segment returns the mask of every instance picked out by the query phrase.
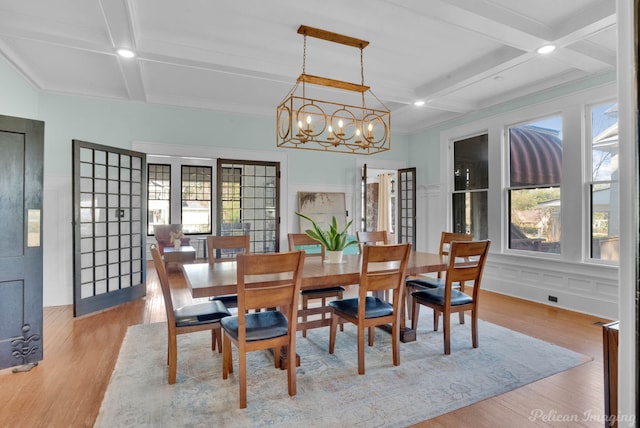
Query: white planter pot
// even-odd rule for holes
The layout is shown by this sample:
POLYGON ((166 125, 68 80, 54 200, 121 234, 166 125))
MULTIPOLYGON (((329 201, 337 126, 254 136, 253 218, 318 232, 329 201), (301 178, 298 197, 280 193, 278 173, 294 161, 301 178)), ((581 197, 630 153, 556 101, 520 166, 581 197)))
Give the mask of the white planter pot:
POLYGON ((177 250, 180 249, 181 245, 181 240, 175 240, 173 244, 174 244, 174 248, 177 250))
POLYGON ((341 250, 339 251, 326 251, 327 255, 327 262, 330 263, 342 263, 342 261, 343 251, 341 250))

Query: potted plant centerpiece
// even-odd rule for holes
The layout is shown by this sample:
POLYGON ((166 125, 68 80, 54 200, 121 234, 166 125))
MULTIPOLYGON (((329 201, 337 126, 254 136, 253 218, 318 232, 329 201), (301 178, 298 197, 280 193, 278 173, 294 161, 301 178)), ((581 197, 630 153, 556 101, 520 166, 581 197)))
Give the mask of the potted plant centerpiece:
POLYGON ((322 230, 313 219, 299 212, 296 212, 297 215, 309 221, 313 228, 305 230, 306 234, 313 239, 323 244, 327 253, 327 261, 330 263, 342 263, 342 258, 343 250, 349 246, 358 244, 358 240, 348 239, 347 231, 354 220, 348 222, 342 231, 339 230, 336 217, 333 216, 328 230, 322 230))

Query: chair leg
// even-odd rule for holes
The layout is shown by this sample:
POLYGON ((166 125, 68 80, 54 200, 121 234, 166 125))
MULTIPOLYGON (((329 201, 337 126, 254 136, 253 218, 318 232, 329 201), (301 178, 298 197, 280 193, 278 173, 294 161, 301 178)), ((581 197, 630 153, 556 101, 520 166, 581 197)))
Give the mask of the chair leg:
POLYGON ((399 345, 400 329, 400 325, 398 321, 395 321, 392 326, 392 343, 393 365, 397 367, 400 363, 400 349, 399 345))
POLYGON ((171 384, 175 384, 176 380, 177 364, 177 339, 176 335, 169 335, 169 352, 168 383, 171 384))
POLYGON ((332 315, 330 327, 329 349, 329 353, 332 354, 334 353, 335 341, 336 340, 337 326, 339 320, 339 316, 332 311, 332 315))
MULTIPOLYGON (((465 322, 464 311, 460 311, 462 312, 459 312, 459 320, 460 324, 465 324, 465 322)), ((460 284, 460 286, 459 291, 463 293, 465 292, 465 284, 463 280, 460 284)))
MULTIPOLYGON (((308 308, 308 297, 305 295, 303 295, 302 298, 302 308, 305 313, 308 308)), ((306 323, 307 319, 307 315, 306 314, 302 316, 302 322, 305 323, 306 323)), ((302 332, 302 336, 305 337, 306 337, 306 328, 303 328, 302 332)))
POLYGON ((276 369, 280 368, 281 364, 281 355, 282 349, 279 347, 275 347, 277 348, 273 348, 272 351, 274 358, 274 366, 276 369))
POLYGON ((215 328, 211 330, 212 336, 212 351, 216 351, 216 345, 219 353, 222 353, 222 343, 221 330, 215 328))
POLYGON ((239 349, 238 355, 239 367, 239 395, 240 405, 239 407, 243 409, 247 407, 247 401, 246 378, 246 374, 247 370, 246 363, 246 353, 242 350, 239 349))
POLYGON ((443 313, 443 319, 444 341, 444 353, 447 355, 451 354, 450 353, 450 319, 450 314, 443 313))
POLYGON ((357 337, 358 342, 357 346, 358 358, 358 375, 365 375, 365 363, 364 359, 365 347, 364 340, 365 330, 364 326, 358 325, 358 339, 357 337))
POLYGON ((297 392, 296 379, 296 355, 295 338, 289 341, 288 352, 287 370, 288 372, 287 376, 288 378, 288 390, 289 396, 295 396, 297 392))
POLYGON ((413 290, 413 287, 407 286, 405 290, 405 294, 407 317, 408 321, 413 319, 413 313, 412 315, 413 307, 413 298, 411 294, 413 290))
POLYGON ((472 309, 471 320, 472 318, 472 342, 473 348, 477 348, 478 346, 478 320, 477 311, 474 309, 472 309))
POLYGON ((434 331, 438 331, 439 327, 439 317, 440 313, 436 310, 434 308, 433 313, 433 323, 434 331))
MULTIPOLYGON (((341 300, 343 299, 343 292, 341 291, 339 291, 337 295, 338 299, 341 300)), ((344 330, 344 322, 340 322, 340 331, 343 332, 344 330)))
POLYGON ((224 343, 223 348, 223 361, 222 365, 223 371, 222 376, 225 381, 228 377, 228 374, 233 372, 232 367, 232 347, 231 342, 228 336, 224 335, 223 339, 224 343))
POLYGON ((375 327, 371 326, 372 327, 368 327, 368 344, 370 347, 374 346, 375 332, 375 327))
POLYGON ((411 314, 411 329, 415 331, 417 331, 418 319, 419 304, 417 300, 412 298, 411 314))

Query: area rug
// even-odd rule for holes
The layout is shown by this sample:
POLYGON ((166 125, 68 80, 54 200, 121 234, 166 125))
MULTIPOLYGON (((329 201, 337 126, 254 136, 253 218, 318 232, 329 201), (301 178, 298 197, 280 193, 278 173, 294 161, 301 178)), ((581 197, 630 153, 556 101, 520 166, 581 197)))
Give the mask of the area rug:
POLYGON ((416 342, 401 343, 401 365, 393 367, 389 334, 377 329, 374 347, 366 347, 365 363, 366 375, 357 375, 356 326, 346 324, 344 332, 338 331, 335 354, 328 354, 329 328, 309 330, 305 339, 298 333, 297 350, 302 362, 297 371, 297 396, 288 397, 286 370, 274 369, 271 354, 257 350, 249 354, 247 383, 248 409, 239 409, 236 352, 234 348, 234 371, 225 382, 221 377, 221 355, 210 351, 210 334, 203 332, 179 336, 177 383, 171 386, 167 382, 166 347, 166 324, 157 323, 129 327, 96 422, 95 427, 336 427, 404 427, 468 405, 576 366, 588 360, 586 356, 486 322, 479 323, 479 348, 471 348, 470 319, 461 326, 453 316, 451 354, 443 355, 442 332, 433 332, 430 311, 422 311, 416 342))

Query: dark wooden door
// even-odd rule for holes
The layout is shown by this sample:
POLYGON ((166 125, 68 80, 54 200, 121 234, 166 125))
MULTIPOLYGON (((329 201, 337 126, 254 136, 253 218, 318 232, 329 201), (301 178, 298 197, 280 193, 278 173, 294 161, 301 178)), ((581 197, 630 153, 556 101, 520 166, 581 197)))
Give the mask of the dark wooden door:
POLYGON ((416 247, 416 167, 401 169, 397 170, 398 180, 398 199, 397 203, 398 217, 398 229, 397 234, 399 243, 411 243, 414 251, 416 247))
POLYGON ((146 154, 77 140, 73 140, 73 199, 74 237, 73 241, 74 259, 74 316, 80 316, 142 297, 146 294, 145 278, 146 274, 146 253, 145 249, 147 201, 146 182, 146 154))
POLYGON ((0 369, 16 366, 30 366, 43 359, 42 334, 43 320, 42 261, 42 203, 44 122, 5 116, 0 116, 0 369))

